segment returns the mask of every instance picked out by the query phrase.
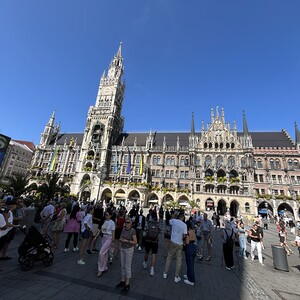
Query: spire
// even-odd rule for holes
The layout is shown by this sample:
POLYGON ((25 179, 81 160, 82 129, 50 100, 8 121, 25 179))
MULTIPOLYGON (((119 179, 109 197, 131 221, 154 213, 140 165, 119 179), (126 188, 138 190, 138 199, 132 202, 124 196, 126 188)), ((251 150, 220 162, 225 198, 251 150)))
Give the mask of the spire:
POLYGON ((249 136, 249 134, 246 118, 244 110, 243 113, 243 130, 244 136, 249 136))
POLYGON ((53 126, 54 124, 56 112, 56 110, 54 110, 49 120, 47 125, 49 126, 53 126))
POLYGON ((191 135, 194 136, 195 136, 195 132, 194 119, 194 113, 192 113, 192 117, 191 128, 191 135))
POLYGON ((116 56, 118 57, 122 57, 122 42, 120 42, 120 45, 116 56))
POLYGON ((299 145, 300 143, 300 134, 297 123, 295 121, 295 137, 296 145, 299 145))

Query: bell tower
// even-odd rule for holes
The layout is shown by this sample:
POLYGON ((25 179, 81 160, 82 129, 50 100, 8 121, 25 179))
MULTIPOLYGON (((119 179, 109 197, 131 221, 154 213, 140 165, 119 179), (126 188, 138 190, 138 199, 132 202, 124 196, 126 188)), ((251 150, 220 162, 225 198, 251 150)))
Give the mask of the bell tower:
MULTIPOLYGON (((123 131, 124 119, 121 115, 125 89, 125 84, 122 80, 122 76, 124 72, 122 53, 122 43, 120 43, 119 49, 113 58, 108 69, 107 76, 104 70, 100 80, 95 106, 90 106, 87 117, 80 156, 79 163, 77 167, 78 177, 76 181, 78 185, 82 186, 83 175, 90 183, 92 188, 100 184, 99 179, 105 177, 104 170, 109 170, 109 165, 112 145, 117 138, 123 131)), ((91 191, 91 198, 96 198, 95 192, 91 191)))

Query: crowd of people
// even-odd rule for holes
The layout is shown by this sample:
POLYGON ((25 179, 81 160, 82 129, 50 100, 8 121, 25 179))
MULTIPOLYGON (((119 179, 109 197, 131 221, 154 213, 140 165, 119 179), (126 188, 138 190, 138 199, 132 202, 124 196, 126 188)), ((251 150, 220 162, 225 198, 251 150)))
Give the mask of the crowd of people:
MULTIPOLYGON (((121 205, 117 208, 113 203, 109 204, 100 202, 92 203, 85 201, 79 202, 75 200, 68 206, 65 202, 48 201, 45 206, 38 210, 35 221, 40 223, 40 234, 52 236, 52 249, 58 249, 66 253, 70 251, 79 252, 77 263, 83 266, 86 262, 85 257, 94 253, 98 253, 98 261, 95 273, 98 278, 104 275, 114 260, 120 258, 121 271, 120 282, 115 286, 127 292, 130 288, 131 270, 134 251, 144 251, 142 266, 147 270, 149 261, 150 276, 154 276, 159 245, 163 246, 165 261, 162 277, 166 279, 170 275, 169 270, 175 255, 176 259, 174 282, 179 283, 181 279, 183 257, 185 257, 185 273, 182 280, 185 284, 193 286, 196 282, 194 267, 195 259, 211 261, 211 250, 215 232, 219 231, 223 244, 222 251, 226 269, 230 272, 234 267, 234 260, 233 255, 235 247, 239 247, 240 258, 254 260, 256 251, 260 265, 264 266, 262 252, 264 248, 264 230, 268 229, 263 217, 258 216, 253 219, 250 228, 248 219, 247 226, 242 218, 220 217, 216 211, 212 214, 204 213, 193 214, 187 218, 183 210, 169 210, 154 206, 145 215, 143 209, 136 205, 129 209, 121 205), (64 239, 64 246, 59 245, 64 239), (247 252, 247 241, 250 246, 247 252)), ((0 199, 0 260, 12 259, 6 254, 10 242, 11 242, 24 214, 22 199, 10 199, 5 202, 0 199)), ((275 217, 278 234, 279 242, 289 256, 293 252, 287 242, 287 228, 291 228, 291 233, 296 235, 290 246, 298 247, 300 256, 300 221, 293 225, 282 217, 275 217)))

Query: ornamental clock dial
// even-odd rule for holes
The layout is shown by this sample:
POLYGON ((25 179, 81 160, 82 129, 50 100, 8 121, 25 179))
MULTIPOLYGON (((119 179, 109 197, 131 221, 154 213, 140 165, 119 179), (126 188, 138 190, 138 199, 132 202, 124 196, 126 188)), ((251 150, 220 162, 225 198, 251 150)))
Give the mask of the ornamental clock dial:
POLYGON ((110 92, 110 88, 108 87, 107 86, 104 90, 105 95, 106 94, 109 94, 110 92))

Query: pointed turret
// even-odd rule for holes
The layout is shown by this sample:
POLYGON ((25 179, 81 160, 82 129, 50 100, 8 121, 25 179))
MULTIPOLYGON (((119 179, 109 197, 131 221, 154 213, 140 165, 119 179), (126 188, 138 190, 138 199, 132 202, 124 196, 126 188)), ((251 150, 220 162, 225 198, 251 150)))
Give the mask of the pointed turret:
POLYGON ((195 136, 195 132, 194 119, 194 113, 192 113, 191 129, 191 136, 195 136))
POLYGON ((249 136, 248 126, 247 123, 245 113, 243 110, 243 132, 245 137, 249 136))
POLYGON ((42 132, 41 137, 40 144, 44 145, 49 144, 50 141, 53 134, 54 128, 55 128, 54 124, 55 120, 56 111, 54 110, 49 120, 44 129, 43 134, 42 132))
POLYGON ((295 138, 296 146, 300 148, 300 134, 296 121, 295 123, 295 138))
POLYGON ((117 53, 117 57, 122 57, 122 42, 120 42, 120 45, 117 53))

